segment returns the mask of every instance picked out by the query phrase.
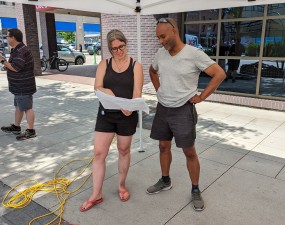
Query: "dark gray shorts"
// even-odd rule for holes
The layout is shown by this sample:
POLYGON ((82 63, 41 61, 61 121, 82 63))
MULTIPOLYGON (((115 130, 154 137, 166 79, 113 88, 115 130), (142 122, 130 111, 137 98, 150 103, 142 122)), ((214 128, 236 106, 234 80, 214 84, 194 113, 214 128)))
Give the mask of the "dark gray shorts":
POLYGON ((180 107, 174 108, 163 107, 160 103, 157 104, 157 108, 152 127, 150 136, 152 139, 159 140, 171 141, 173 137, 175 138, 176 146, 180 148, 192 147, 194 145, 196 137, 196 127, 198 116, 194 104, 187 102, 186 104, 180 107))
POLYGON ((25 111, 33 108, 33 96, 31 95, 15 95, 14 98, 14 105, 15 107, 19 107, 19 109, 22 113, 23 112, 25 111))

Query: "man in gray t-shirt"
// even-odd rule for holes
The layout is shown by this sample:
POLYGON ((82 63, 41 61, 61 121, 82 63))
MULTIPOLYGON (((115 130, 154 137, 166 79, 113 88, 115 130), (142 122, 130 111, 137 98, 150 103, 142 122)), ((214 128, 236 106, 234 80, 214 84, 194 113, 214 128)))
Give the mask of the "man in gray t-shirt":
POLYGON ((168 190, 173 187, 169 176, 171 160, 172 160, 171 147, 173 137, 178 148, 182 148, 187 160, 187 167, 192 184, 192 189, 191 193, 193 206, 195 210, 200 211, 204 209, 204 202, 199 189, 199 182, 200 166, 195 147, 197 113, 195 107, 195 103, 199 103, 203 101, 214 92, 226 76, 224 70, 201 50, 192 46, 186 45, 180 40, 179 33, 176 22, 170 18, 162 18, 158 20, 156 32, 158 38, 163 47, 159 49, 149 70, 152 83, 157 92, 158 102, 156 114, 153 123, 150 137, 159 141, 160 155, 160 160, 162 176, 157 183, 151 186, 147 190, 147 194, 155 194, 164 190, 168 190), (199 95, 197 90, 199 75, 202 70, 212 78, 203 92, 199 95))

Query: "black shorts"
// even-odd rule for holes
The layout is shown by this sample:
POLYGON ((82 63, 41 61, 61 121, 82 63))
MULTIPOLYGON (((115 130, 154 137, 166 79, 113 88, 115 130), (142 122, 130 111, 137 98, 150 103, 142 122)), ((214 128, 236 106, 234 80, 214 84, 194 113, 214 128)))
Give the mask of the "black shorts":
POLYGON ((197 112, 194 104, 187 102, 186 104, 180 107, 175 108, 171 108, 165 107, 158 103, 156 112, 152 126, 150 137, 153 139, 163 141, 171 141, 173 137, 175 138, 176 146, 180 148, 192 147, 194 145, 196 137, 196 126, 198 118, 197 112))
POLYGON ((115 112, 110 112, 104 111, 100 106, 98 110, 96 125, 95 126, 95 131, 101 132, 105 132, 116 133, 117 135, 124 136, 132 136, 136 131, 136 129, 138 121, 138 114, 135 110, 130 116, 125 116, 121 111, 115 112))
POLYGON ((228 62, 228 70, 232 71, 237 70, 238 70, 240 64, 240 60, 236 59, 238 60, 233 59, 229 59, 228 62))

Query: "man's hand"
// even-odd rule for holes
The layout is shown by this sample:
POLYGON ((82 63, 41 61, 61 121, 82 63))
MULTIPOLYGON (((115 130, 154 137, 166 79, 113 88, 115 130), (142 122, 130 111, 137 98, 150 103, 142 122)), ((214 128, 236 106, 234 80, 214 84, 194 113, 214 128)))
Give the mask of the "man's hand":
POLYGON ((0 61, 2 61, 4 59, 0 54, 0 61))
POLYGON ((126 116, 130 116, 132 113, 132 111, 126 110, 121 109, 122 113, 126 116))
POLYGON ((203 101, 203 100, 200 95, 196 95, 192 97, 189 101, 191 103, 199 103, 203 101))

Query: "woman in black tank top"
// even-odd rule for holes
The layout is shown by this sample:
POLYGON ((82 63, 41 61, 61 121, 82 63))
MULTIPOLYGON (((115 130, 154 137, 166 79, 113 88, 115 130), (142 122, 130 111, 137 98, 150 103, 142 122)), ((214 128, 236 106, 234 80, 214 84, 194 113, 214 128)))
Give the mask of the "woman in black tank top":
MULTIPOLYGON (((93 191, 89 199, 80 206, 80 211, 85 211, 90 209, 103 201, 102 186, 105 173, 105 160, 109 150, 110 146, 115 135, 117 136, 117 145, 119 156, 118 164, 119 172, 118 196, 121 201, 125 202, 130 198, 130 194, 126 186, 126 179, 130 163, 130 152, 132 136, 136 131, 136 127, 138 122, 138 116, 137 112, 133 112, 126 110, 107 110, 100 104, 97 116, 94 138, 94 143, 93 178, 93 191)), ((95 83, 95 89, 110 95, 129 99, 141 97, 142 93, 143 79, 143 73, 141 64, 133 60, 127 53, 127 41, 123 33, 118 30, 111 30, 107 35, 107 40, 108 48, 113 58, 101 61, 97 69, 95 83)))

